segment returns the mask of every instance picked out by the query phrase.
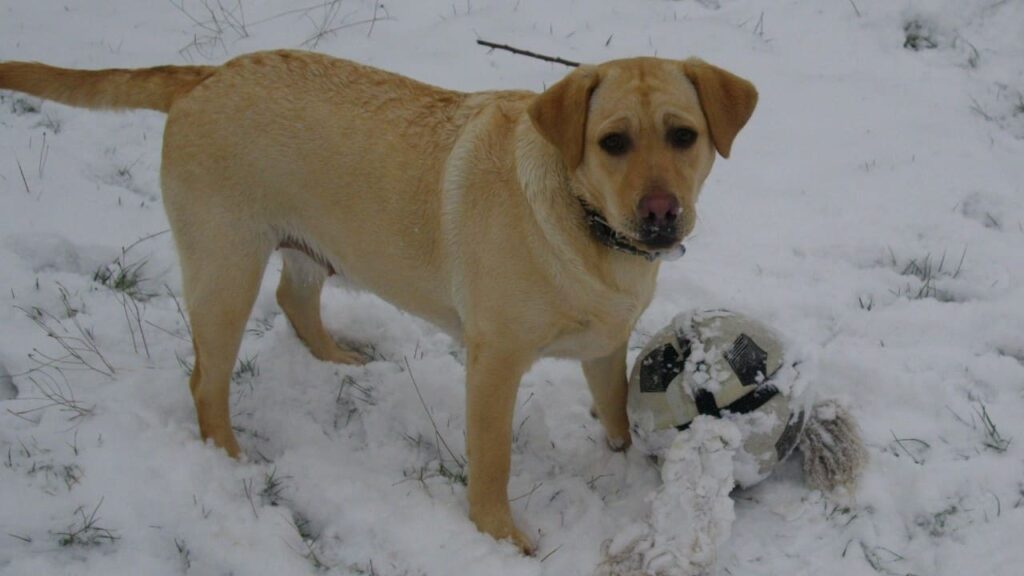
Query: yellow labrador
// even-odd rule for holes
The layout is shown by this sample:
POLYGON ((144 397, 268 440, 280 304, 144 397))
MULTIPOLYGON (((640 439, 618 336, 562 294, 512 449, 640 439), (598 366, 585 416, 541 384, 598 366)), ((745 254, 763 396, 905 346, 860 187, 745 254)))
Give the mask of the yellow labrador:
POLYGON ((624 449, 631 442, 625 408, 627 339, 638 317, 651 300, 661 257, 678 252, 696 220, 695 203, 717 153, 725 157, 755 107, 758 93, 750 82, 699 60, 636 58, 580 67, 540 94, 523 91, 457 93, 338 58, 297 51, 272 51, 241 56, 221 66, 169 66, 146 69, 81 71, 20 62, 0 63, 0 86, 73 105, 94 108, 146 108, 167 112, 161 176, 164 203, 178 249, 196 357, 190 384, 202 436, 236 456, 240 453, 229 418, 229 381, 241 339, 270 253, 281 248, 284 265, 276 297, 298 335, 318 359, 344 363, 361 363, 360 354, 334 341, 320 319, 320 292, 326 276, 335 273, 459 337, 467 348, 467 430, 469 515, 480 530, 531 552, 533 544, 513 523, 507 496, 512 418, 520 378, 540 356, 579 358, 611 448, 624 449))

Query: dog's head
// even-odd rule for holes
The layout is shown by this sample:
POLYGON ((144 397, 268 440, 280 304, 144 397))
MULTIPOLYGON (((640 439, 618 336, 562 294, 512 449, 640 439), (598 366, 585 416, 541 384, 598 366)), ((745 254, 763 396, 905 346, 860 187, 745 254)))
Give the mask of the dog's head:
POLYGON ((702 185, 713 164, 716 152, 728 158, 734 138, 750 117, 757 102, 757 91, 750 82, 700 60, 677 61, 654 58, 635 58, 579 68, 535 98, 527 111, 538 132, 560 151, 571 176, 573 189, 580 199, 602 215, 613 230, 641 249, 658 250, 678 244, 694 228, 696 217, 695 204, 702 185))

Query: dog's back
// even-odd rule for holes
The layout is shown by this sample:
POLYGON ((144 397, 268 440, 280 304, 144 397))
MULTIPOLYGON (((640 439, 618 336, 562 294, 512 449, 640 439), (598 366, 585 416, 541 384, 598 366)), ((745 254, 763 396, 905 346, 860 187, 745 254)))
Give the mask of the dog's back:
POLYGON ((399 305, 449 327, 453 321, 443 264, 440 222, 442 176, 447 156, 461 129, 479 106, 465 104, 469 95, 439 88, 354 62, 302 51, 279 50, 242 55, 220 66, 163 66, 139 69, 76 70, 28 62, 0 62, 0 89, 11 89, 74 106, 101 109, 149 109, 169 113, 165 131, 161 177, 164 202, 173 229, 190 229, 209 212, 234 213, 248 225, 261 225, 260 238, 277 235, 309 247, 332 262, 338 272, 399 305))

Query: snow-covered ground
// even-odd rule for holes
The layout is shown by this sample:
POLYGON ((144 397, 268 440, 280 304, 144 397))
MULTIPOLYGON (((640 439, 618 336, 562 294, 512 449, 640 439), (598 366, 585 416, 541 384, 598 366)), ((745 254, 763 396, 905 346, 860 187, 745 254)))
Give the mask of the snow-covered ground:
MULTIPOLYGON (((826 497, 805 487, 795 460, 757 487, 737 494, 731 537, 719 553, 717 575, 1016 575, 1024 573, 1024 165, 1024 3, 1017 0, 571 1, 375 0, 180 0, 8 1, 0 3, 0 57, 87 68, 218 62, 257 49, 304 46, 458 89, 541 88, 564 75, 565 67, 478 48, 478 37, 587 62, 632 55, 699 56, 751 79, 760 88, 761 104, 727 160, 718 162, 701 199, 701 220, 684 259, 663 267, 657 297, 639 324, 636 347, 680 310, 725 306, 767 321, 789 340, 821 394, 841 398, 860 422, 871 457, 859 490, 850 498, 826 497)), ((540 545, 532 559, 479 534, 465 516, 462 364, 458 345, 429 325, 366 295, 331 288, 324 295, 326 323, 371 350, 377 361, 356 369, 317 362, 301 345, 274 302, 275 262, 255 308, 232 390, 235 421, 248 461, 239 463, 199 441, 186 375, 193 354, 178 307, 179 277, 157 186, 162 116, 151 112, 111 113, 77 110, 5 92, 0 103, 0 574, 160 574, 592 575, 605 544, 643 518, 662 475, 642 454, 608 451, 576 364, 544 360, 524 378, 517 415, 511 486, 515 513, 540 545)))

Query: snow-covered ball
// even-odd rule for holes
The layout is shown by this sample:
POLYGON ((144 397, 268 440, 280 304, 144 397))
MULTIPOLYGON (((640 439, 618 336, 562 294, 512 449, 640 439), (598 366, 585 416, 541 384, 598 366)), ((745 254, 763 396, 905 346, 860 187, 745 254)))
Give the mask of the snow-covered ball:
POLYGON ((653 336, 634 363, 629 385, 628 407, 634 438, 639 449, 662 456, 679 431, 686 430, 698 415, 726 418, 738 425, 743 437, 742 446, 736 457, 736 483, 747 488, 763 479, 793 451, 803 431, 810 395, 796 393, 796 369, 786 361, 782 340, 773 330, 751 318, 724 310, 710 310, 680 314, 666 327, 653 336))

